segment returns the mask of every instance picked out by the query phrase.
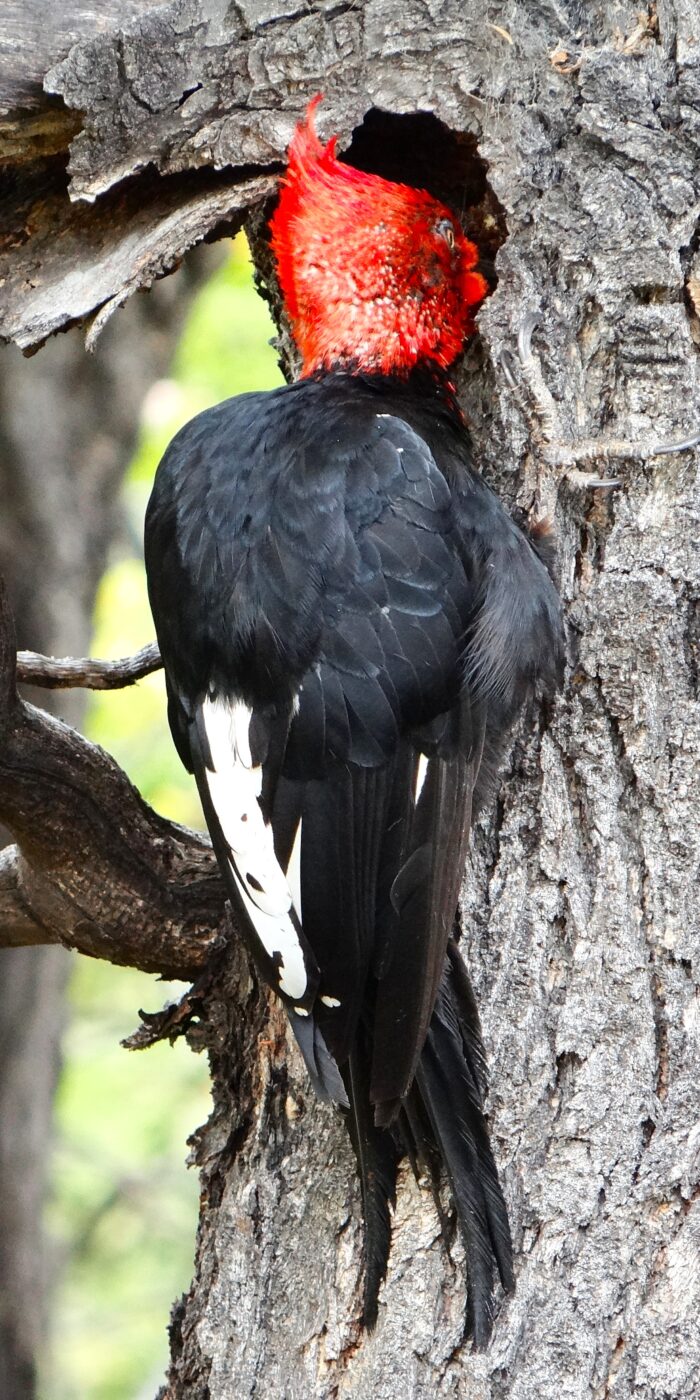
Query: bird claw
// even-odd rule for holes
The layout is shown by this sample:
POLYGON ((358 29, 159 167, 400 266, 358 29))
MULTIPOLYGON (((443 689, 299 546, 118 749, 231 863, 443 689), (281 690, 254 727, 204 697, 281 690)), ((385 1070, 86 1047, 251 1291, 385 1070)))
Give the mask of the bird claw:
POLYGON ((516 374, 514 357, 510 351, 505 348, 501 350, 499 360, 502 372, 508 386, 511 390, 515 391, 518 387, 516 374))
POLYGON ((562 480, 575 489, 588 490, 595 490, 603 488, 616 489, 622 486, 621 479, 609 478, 604 478, 586 473, 576 468, 572 468, 564 472, 562 480))
POLYGON ((532 311, 525 314, 519 330, 517 340, 517 349, 519 362, 524 366, 532 357, 532 338, 535 328, 539 322, 540 318, 538 313, 532 311))
POLYGON ((665 455, 678 453, 693 449, 700 444, 700 430, 686 439, 656 444, 650 452, 651 456, 665 455))

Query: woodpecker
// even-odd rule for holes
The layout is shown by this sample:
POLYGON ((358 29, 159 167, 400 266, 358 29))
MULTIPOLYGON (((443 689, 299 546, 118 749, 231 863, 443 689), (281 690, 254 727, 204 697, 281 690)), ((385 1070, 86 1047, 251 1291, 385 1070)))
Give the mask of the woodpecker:
POLYGON ((542 542, 519 527, 471 464, 469 436, 449 377, 487 288, 455 213, 427 193, 350 167, 315 133, 316 98, 296 130, 270 231, 280 288, 302 365, 298 381, 275 390, 237 396, 197 416, 176 435, 158 469, 146 519, 145 551, 151 604, 166 675, 169 721, 179 756, 195 777, 225 887, 261 976, 282 1000, 317 1094, 341 1106, 358 1160, 365 1227, 364 1323, 373 1327, 387 1264, 398 1163, 405 1155, 435 1181, 447 1174, 466 1254, 468 1327, 478 1348, 491 1335, 495 1270, 506 1292, 514 1287, 509 1223, 484 1118, 485 1060, 476 1004, 457 944, 456 915, 471 820, 519 709, 537 686, 551 691, 559 684, 562 653, 561 611, 542 542))

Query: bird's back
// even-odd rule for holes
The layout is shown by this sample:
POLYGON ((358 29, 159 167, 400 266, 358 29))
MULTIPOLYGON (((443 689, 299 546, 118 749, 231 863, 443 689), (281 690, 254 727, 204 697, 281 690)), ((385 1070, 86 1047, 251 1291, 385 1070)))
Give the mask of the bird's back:
POLYGON ((334 374, 229 401, 195 419, 175 438, 159 469, 147 518, 146 552, 151 600, 167 676, 171 726, 182 758, 195 773, 227 887, 262 974, 283 997, 315 1087, 346 1105, 361 1172, 368 1237, 366 1316, 371 1320, 388 1248, 388 1211, 397 1161, 396 1127, 412 1152, 441 1155, 449 1170, 470 1254, 473 1324, 479 1340, 488 1334, 493 1257, 507 1287, 511 1279, 507 1221, 481 1111, 482 1067, 478 1018, 452 934, 474 796, 487 750, 495 747, 537 676, 551 679, 559 664, 559 613, 550 579, 535 550, 469 465, 468 439, 448 399, 427 381, 399 385, 379 378, 334 374))

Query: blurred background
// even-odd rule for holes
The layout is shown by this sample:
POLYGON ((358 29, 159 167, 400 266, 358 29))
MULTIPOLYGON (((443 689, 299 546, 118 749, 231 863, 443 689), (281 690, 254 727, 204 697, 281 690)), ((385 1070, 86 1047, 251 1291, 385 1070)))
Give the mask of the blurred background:
MULTIPOLYGON (((155 1010, 184 990, 140 973, 70 955, 57 948, 0 953, 3 994, 0 1014, 0 1148, 0 1397, 8 1400, 153 1400, 166 1367, 168 1310, 190 1281, 197 1216, 197 1172, 187 1170, 187 1140, 209 1109, 207 1065, 180 1042, 130 1054, 119 1043, 137 1024, 139 1008, 155 1010)), ((143 516, 155 468, 173 433, 194 414, 227 396, 281 382, 267 308, 254 290, 247 246, 242 234, 232 243, 194 253, 178 273, 115 316, 89 361, 78 331, 51 343, 31 362, 8 350, 0 400, 0 485, 9 504, 0 527, 0 548, 18 618, 19 645, 59 654, 84 651, 107 658, 130 654, 153 637, 142 562, 143 516)), ((166 724, 163 678, 160 673, 127 690, 82 696, 34 692, 36 702, 57 709, 116 757, 149 802, 165 815, 192 826, 203 825, 192 781, 178 763, 166 724)))

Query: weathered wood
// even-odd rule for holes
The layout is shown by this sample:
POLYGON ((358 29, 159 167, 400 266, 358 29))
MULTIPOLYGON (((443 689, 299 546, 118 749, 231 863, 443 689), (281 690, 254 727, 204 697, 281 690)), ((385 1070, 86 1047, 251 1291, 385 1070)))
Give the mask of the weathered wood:
POLYGON ((147 645, 132 656, 114 660, 107 660, 92 658, 59 658, 47 657, 33 651, 22 651, 17 654, 16 677, 18 682, 52 689, 83 688, 103 690, 117 689, 131 685, 163 667, 157 643, 153 642, 147 645))
POLYGON ((90 36, 114 30, 159 4, 163 0, 97 0, 97 4, 85 0, 4 0, 0 16, 0 112, 48 106, 42 83, 49 68, 65 56, 76 43, 85 41, 90 36))
POLYGON ((224 913, 223 889, 208 839, 165 820, 149 809, 123 773, 102 750, 47 714, 21 701, 16 694, 12 622, 4 591, 0 589, 0 820, 16 839, 19 847, 5 850, 0 871, 1 947, 55 942, 92 956, 172 977, 193 978, 203 967, 216 941, 224 913))
POLYGON ((35 177, 23 176, 11 218, 20 221, 0 242, 0 273, 3 294, 0 315, 0 334, 26 350, 43 342, 50 334, 94 315, 87 339, 90 346, 112 313, 133 293, 176 267, 187 250, 211 232, 228 236, 237 233, 248 205, 268 197, 275 185, 270 177, 251 178, 236 184, 223 176, 203 172, 201 176, 166 179, 147 191, 138 179, 88 209, 67 202, 64 172, 42 171, 35 177))
POLYGON ((92 34, 105 34, 158 4, 162 0, 101 0, 98 4, 81 3, 77 0, 4 0, 0 12, 0 162, 21 165, 55 155, 65 150, 80 128, 79 115, 67 111, 63 104, 51 98, 43 86, 45 75, 51 67, 66 56, 74 45, 92 34))
MULTIPOLYGON (((492 1130, 515 1228, 519 1291, 500 1315, 490 1353, 475 1359, 463 1341, 461 1260, 445 1261, 431 1203, 409 1179, 400 1188, 391 1266, 375 1335, 362 1338, 357 1328, 360 1233, 350 1151, 333 1112, 313 1103, 276 1009, 270 1023, 240 964, 225 972, 207 1006, 215 1111, 196 1143, 204 1187, 195 1281, 173 1323, 168 1400, 224 1400, 231 1396, 456 1397, 465 1400, 681 1399, 700 1386, 697 1092, 700 1065, 697 886, 700 862, 696 793, 700 781, 698 455, 627 461, 616 494, 574 491, 553 464, 539 457, 501 366, 528 311, 540 316, 533 342, 567 436, 576 446, 607 435, 641 442, 693 435, 700 415, 697 362, 700 58, 695 0, 664 0, 640 20, 636 8, 600 4, 593 15, 573 1, 489 11, 475 1, 295 5, 182 1, 135 22, 129 33, 79 45, 53 70, 47 85, 83 122, 71 151, 72 193, 101 203, 123 177, 141 171, 143 206, 162 197, 163 179, 195 178, 200 167, 227 169, 233 181, 277 162, 308 96, 324 88, 321 130, 338 130, 344 143, 368 110, 435 112, 462 140, 493 201, 479 204, 483 233, 496 238, 498 286, 479 317, 480 338, 467 357, 459 385, 483 470, 512 505, 557 517, 563 591, 569 615, 570 673, 566 694, 549 713, 524 718, 496 802, 478 824, 464 896, 465 941, 490 1053, 492 1130)), ((41 269, 52 326, 72 316, 64 287, 47 250, 41 269)), ((18 336, 33 337, 17 283, 6 308, 18 336)), ((369 144, 379 166, 395 136, 379 118, 369 144)), ((440 129, 431 129, 435 164, 441 157, 440 129)), ((265 266, 259 202, 257 252, 265 266)))

